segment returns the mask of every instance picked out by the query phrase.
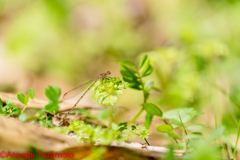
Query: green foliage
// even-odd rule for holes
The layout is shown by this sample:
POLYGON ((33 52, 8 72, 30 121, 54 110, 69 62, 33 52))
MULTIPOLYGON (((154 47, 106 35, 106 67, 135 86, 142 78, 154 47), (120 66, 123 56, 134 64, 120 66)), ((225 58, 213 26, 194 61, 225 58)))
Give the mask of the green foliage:
POLYGON ((146 112, 152 115, 156 115, 157 116, 162 117, 162 111, 155 105, 151 103, 144 103, 143 106, 144 110, 148 111, 146 112))
MULTIPOLYGON (((148 138, 150 131, 144 127, 140 127, 139 125, 132 125, 131 127, 127 128, 126 128, 121 132, 123 132, 123 136, 127 139, 132 138, 136 138, 134 137, 138 136, 143 139, 148 139, 148 138)), ((122 126, 118 126, 120 127, 117 129, 122 130, 122 126)))
POLYGON ((31 98, 33 100, 35 92, 32 88, 30 88, 27 95, 26 96, 22 93, 18 93, 17 96, 18 100, 26 106, 23 108, 19 117, 19 120, 24 121, 27 119, 27 115, 24 113, 23 113, 27 107, 27 106, 29 102, 29 98, 31 98))
POLYGON ((209 141, 213 141, 220 138, 222 135, 223 137, 223 135, 225 131, 225 127, 224 126, 220 126, 214 130, 208 138, 209 141))
POLYGON ((16 114, 17 115, 21 113, 21 112, 20 108, 13 104, 12 103, 12 99, 10 98, 9 97, 6 101, 6 105, 3 107, 2 105, 0 106, 2 111, 2 114, 3 112, 5 116, 10 116, 16 114))
POLYGON ((17 94, 17 97, 19 101, 25 105, 28 105, 29 99, 29 98, 33 99, 34 97, 34 95, 35 91, 31 88, 30 88, 27 95, 26 96, 22 93, 17 94))
POLYGON ((0 114, 4 114, 3 109, 3 105, 1 97, 0 99, 0 114))
POLYGON ((193 108, 176 108, 178 109, 173 109, 168 111, 163 114, 163 118, 165 119, 169 119, 174 128, 180 127, 182 126, 180 118, 181 117, 183 125, 184 124, 185 124, 192 120, 192 119, 198 115, 202 114, 202 113, 197 111, 193 108))
POLYGON ((122 136, 121 138, 120 132, 116 130, 109 130, 105 128, 101 128, 100 126, 94 127, 88 124, 85 124, 84 121, 80 121, 76 120, 75 121, 71 121, 70 125, 68 127, 68 132, 73 131, 77 136, 77 140, 82 142, 93 143, 97 142, 100 144, 104 145, 108 145, 114 140, 122 141, 124 140, 122 136))
POLYGON ((201 160, 205 159, 210 160, 217 160, 219 159, 219 155, 221 155, 220 150, 215 146, 211 145, 208 141, 204 140, 198 140, 190 142, 190 145, 193 149, 195 151, 184 155, 183 158, 183 160, 190 160, 188 159, 201 160))
POLYGON ((61 89, 57 86, 55 85, 51 85, 44 89, 44 92, 48 99, 49 103, 49 104, 46 105, 44 109, 49 112, 52 113, 54 113, 54 110, 56 114, 57 113, 59 108, 60 108, 58 104, 59 102, 59 98, 61 93, 61 89))
POLYGON ((57 104, 59 102, 59 98, 61 93, 61 89, 55 85, 51 85, 44 89, 44 92, 47 97, 49 101, 49 103, 53 103, 57 104))
POLYGON ((94 94, 93 98, 96 99, 99 104, 102 104, 108 106, 110 105, 113 106, 115 105, 118 99, 118 97, 116 97, 124 92, 121 90, 127 88, 128 84, 129 83, 124 83, 118 78, 103 78, 105 79, 101 79, 97 82, 96 82, 92 88, 93 91, 94 89, 94 94))
POLYGON ((172 125, 166 124, 161 124, 163 125, 159 125, 157 128, 158 131, 161 132, 168 133, 173 131, 173 129, 172 125))
MULTIPOLYGON (((144 95, 144 103, 146 103, 149 97, 150 93, 149 93, 152 88, 157 88, 153 86, 155 85, 154 84, 153 80, 149 80, 145 83, 144 83, 142 78, 148 76, 153 72, 153 68, 150 62, 150 60, 148 56, 146 55, 144 55, 140 62, 139 67, 138 67, 133 63, 129 61, 124 60, 114 61, 120 63, 120 73, 122 74, 123 80, 129 83, 129 87, 133 89, 140 90, 142 90, 144 95), (128 67, 133 67, 131 68, 128 67)), ((145 128, 149 129, 150 126, 152 121, 153 115, 154 115, 152 109, 149 108, 151 107, 145 107, 146 112, 147 111, 149 111, 152 113, 147 113, 144 124, 145 128)), ((129 124, 131 124, 135 122, 140 114, 141 114, 144 108, 143 108, 129 124)), ((158 112, 155 114, 161 115, 161 114, 158 108, 158 112)))

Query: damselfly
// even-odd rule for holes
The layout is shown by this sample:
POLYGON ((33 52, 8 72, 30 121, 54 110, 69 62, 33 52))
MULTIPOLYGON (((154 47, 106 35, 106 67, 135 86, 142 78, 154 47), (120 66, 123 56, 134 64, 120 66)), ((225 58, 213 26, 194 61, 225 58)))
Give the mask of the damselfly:
POLYGON ((84 96, 92 87, 98 80, 103 78, 107 78, 111 73, 109 70, 108 72, 100 74, 98 77, 92 80, 77 87, 65 93, 63 97, 63 100, 69 99, 74 97, 79 94, 83 91, 85 90, 85 91, 74 105, 66 114, 60 121, 59 124, 62 124, 66 118, 70 113, 76 106, 79 102, 84 96))

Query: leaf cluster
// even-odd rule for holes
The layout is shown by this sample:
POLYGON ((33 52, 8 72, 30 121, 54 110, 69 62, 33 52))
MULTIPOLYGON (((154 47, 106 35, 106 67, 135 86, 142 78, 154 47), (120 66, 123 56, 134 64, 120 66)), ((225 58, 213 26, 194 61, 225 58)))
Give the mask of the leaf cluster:
POLYGON ((20 108, 13 104, 12 103, 12 99, 10 98, 9 97, 6 101, 6 105, 4 107, 1 99, 0 100, 0 114, 3 114, 8 117, 9 116, 13 116, 11 115, 17 114, 17 115, 21 113, 21 112, 20 108))
POLYGON ((70 131, 74 131, 74 132, 77 136, 77 140, 82 142, 93 143, 91 144, 98 142, 96 143, 104 145, 108 145, 114 140, 123 141, 122 137, 119 131, 115 130, 109 130, 100 126, 94 127, 88 124, 85 124, 84 121, 74 120, 75 121, 71 121, 66 132, 69 133, 70 131))
POLYGON ((118 99, 118 97, 117 96, 123 93, 122 89, 126 89, 128 85, 128 83, 124 82, 121 81, 120 78, 113 77, 115 78, 108 78, 100 79, 100 80, 96 82, 92 88, 93 91, 94 89, 94 94, 93 98, 96 99, 99 104, 101 104, 109 106, 109 105, 114 106, 116 103, 118 99))
POLYGON ((49 102, 45 107, 44 109, 49 112, 51 113, 55 113, 53 112, 57 113, 59 108, 60 108, 58 104, 59 102, 59 98, 61 94, 61 90, 58 86, 54 85, 51 85, 44 89, 44 92, 47 97, 49 102))

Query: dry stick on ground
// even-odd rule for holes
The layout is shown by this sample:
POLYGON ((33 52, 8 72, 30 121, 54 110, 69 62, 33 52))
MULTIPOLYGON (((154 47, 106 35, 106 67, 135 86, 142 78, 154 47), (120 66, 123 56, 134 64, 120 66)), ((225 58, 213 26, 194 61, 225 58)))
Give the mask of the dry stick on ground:
POLYGON ((78 146, 81 144, 71 139, 70 139, 63 135, 52 131, 51 130, 40 127, 33 124, 27 124, 20 121, 16 119, 7 117, 0 115, 0 140, 1 138, 0 149, 2 151, 20 152, 24 152, 28 151, 29 146, 32 146, 44 151, 59 151, 63 149, 69 147, 78 146))

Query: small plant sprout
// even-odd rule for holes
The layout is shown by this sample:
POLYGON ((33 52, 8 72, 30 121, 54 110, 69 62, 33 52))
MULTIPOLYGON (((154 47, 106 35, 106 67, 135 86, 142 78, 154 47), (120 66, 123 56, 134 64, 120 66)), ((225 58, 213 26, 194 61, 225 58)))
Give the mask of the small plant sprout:
POLYGON ((17 94, 17 97, 20 102, 26 106, 22 109, 22 110, 19 117, 19 120, 24 121, 25 121, 27 116, 24 112, 28 105, 33 100, 35 92, 32 88, 30 88, 27 95, 26 96, 22 93, 17 94), (30 97, 31 101, 29 103, 29 99, 30 97))
POLYGON ((93 91, 94 89, 94 94, 93 98, 97 100, 98 103, 104 105, 109 106, 109 121, 108 128, 111 129, 113 116, 113 107, 116 103, 118 99, 118 97, 117 96, 123 93, 122 89, 126 89, 128 85, 128 83, 124 82, 121 81, 120 78, 116 78, 116 77, 114 78, 107 78, 101 79, 96 82, 92 88, 93 91))
POLYGON ((123 135, 126 139, 126 140, 130 138, 136 138, 134 137, 138 136, 144 140, 145 140, 148 145, 150 145, 148 141, 147 141, 150 131, 144 127, 140 127, 139 125, 132 125, 131 127, 127 128, 126 127, 123 131, 123 135))
POLYGON ((3 114, 8 117, 14 115, 14 114, 18 114, 18 116, 21 112, 20 108, 13 104, 12 105, 12 100, 13 99, 9 98, 6 100, 6 104, 3 108, 3 104, 1 98, 0 101, 0 114, 3 114))
POLYGON ((59 108, 60 108, 58 104, 59 102, 59 98, 61 94, 61 90, 58 86, 54 85, 51 85, 44 89, 44 92, 47 97, 49 102, 45 107, 45 109, 44 107, 45 111, 47 111, 51 113, 55 113, 53 112, 57 113, 59 108))
MULTIPOLYGON (((143 92, 143 104, 147 103, 150 93, 150 90, 154 89, 159 91, 159 89, 155 87, 154 88, 154 83, 151 79, 145 82, 142 79, 148 76, 153 72, 153 68, 150 62, 150 60, 148 56, 146 54, 141 60, 139 66, 138 66, 131 62, 130 61, 122 60, 114 61, 120 63, 121 70, 120 71, 122 75, 124 81, 129 83, 129 88, 136 89, 134 90, 139 90, 143 92)), ((147 113, 144 124, 145 128, 149 129, 152 121, 153 115, 147 112, 147 113)), ((136 121, 142 113, 144 111, 144 107, 142 107, 138 114, 129 122, 128 123, 129 126, 136 122, 136 121)))

